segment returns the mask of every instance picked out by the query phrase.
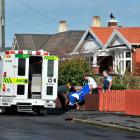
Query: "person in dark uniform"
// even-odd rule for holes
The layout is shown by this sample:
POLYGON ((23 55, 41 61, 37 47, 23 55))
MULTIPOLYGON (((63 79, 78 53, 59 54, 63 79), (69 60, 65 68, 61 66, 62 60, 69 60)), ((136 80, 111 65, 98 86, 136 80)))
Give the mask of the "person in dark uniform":
POLYGON ((111 90, 112 82, 112 77, 110 76, 109 75, 108 71, 104 70, 103 73, 104 78, 103 85, 103 92, 106 92, 107 90, 111 90))
POLYGON ((68 92, 69 94, 70 84, 66 84, 68 85, 62 85, 58 87, 58 97, 60 101, 62 106, 62 110, 66 111, 64 110, 66 110, 66 105, 68 101, 67 96, 68 92))

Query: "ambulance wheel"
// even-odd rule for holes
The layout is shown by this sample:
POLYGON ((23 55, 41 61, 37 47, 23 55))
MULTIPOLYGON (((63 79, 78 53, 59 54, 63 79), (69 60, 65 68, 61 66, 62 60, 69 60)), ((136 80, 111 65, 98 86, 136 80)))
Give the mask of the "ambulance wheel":
POLYGON ((39 109, 37 109, 37 114, 39 115, 46 116, 47 114, 47 109, 43 108, 39 109))

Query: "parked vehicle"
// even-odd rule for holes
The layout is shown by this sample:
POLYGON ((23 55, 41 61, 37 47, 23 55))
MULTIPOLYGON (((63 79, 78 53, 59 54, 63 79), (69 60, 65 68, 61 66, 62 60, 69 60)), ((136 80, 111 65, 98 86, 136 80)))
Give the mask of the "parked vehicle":
POLYGON ((0 112, 5 111, 6 108, 16 108, 18 112, 30 112, 34 111, 40 114, 46 114, 46 109, 49 108, 55 108, 55 101, 57 97, 58 74, 58 58, 57 56, 49 55, 49 53, 44 51, 16 50, 12 50, 8 51, 2 52, 0 54, 0 112))

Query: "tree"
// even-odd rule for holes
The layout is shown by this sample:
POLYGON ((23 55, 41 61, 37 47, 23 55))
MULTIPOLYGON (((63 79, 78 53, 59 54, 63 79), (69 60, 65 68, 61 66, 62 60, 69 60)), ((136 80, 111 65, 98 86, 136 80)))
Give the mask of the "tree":
POLYGON ((90 69, 89 65, 84 59, 78 58, 75 58, 71 59, 67 59, 64 61, 60 62, 59 69, 59 85, 70 83, 78 85, 80 85, 82 82, 84 74, 89 73, 90 69))

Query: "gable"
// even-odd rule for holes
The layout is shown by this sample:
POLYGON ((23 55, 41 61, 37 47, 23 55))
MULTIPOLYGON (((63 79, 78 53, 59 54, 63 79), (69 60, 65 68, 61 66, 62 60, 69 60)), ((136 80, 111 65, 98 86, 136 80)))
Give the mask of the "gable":
POLYGON ((114 28, 106 27, 92 27, 90 28, 92 33, 94 33, 99 40, 100 41, 101 41, 103 45, 105 45, 110 36, 114 30, 114 28))
POLYGON ((109 47, 110 47, 113 46, 111 47, 116 46, 120 46, 125 44, 125 42, 119 37, 117 36, 119 35, 115 35, 112 39, 112 40, 108 46, 109 47))
POLYGON ((111 48, 120 47, 124 47, 124 46, 128 48, 131 48, 131 46, 124 36, 116 29, 115 29, 110 37, 105 45, 105 48, 111 48))
POLYGON ((75 52, 86 52, 84 53, 89 52, 93 52, 93 50, 97 50, 102 48, 102 47, 97 40, 95 36, 94 38, 94 34, 93 36, 88 30, 88 33, 87 31, 85 35, 84 33, 84 35, 80 41, 79 42, 74 51, 75 52))

